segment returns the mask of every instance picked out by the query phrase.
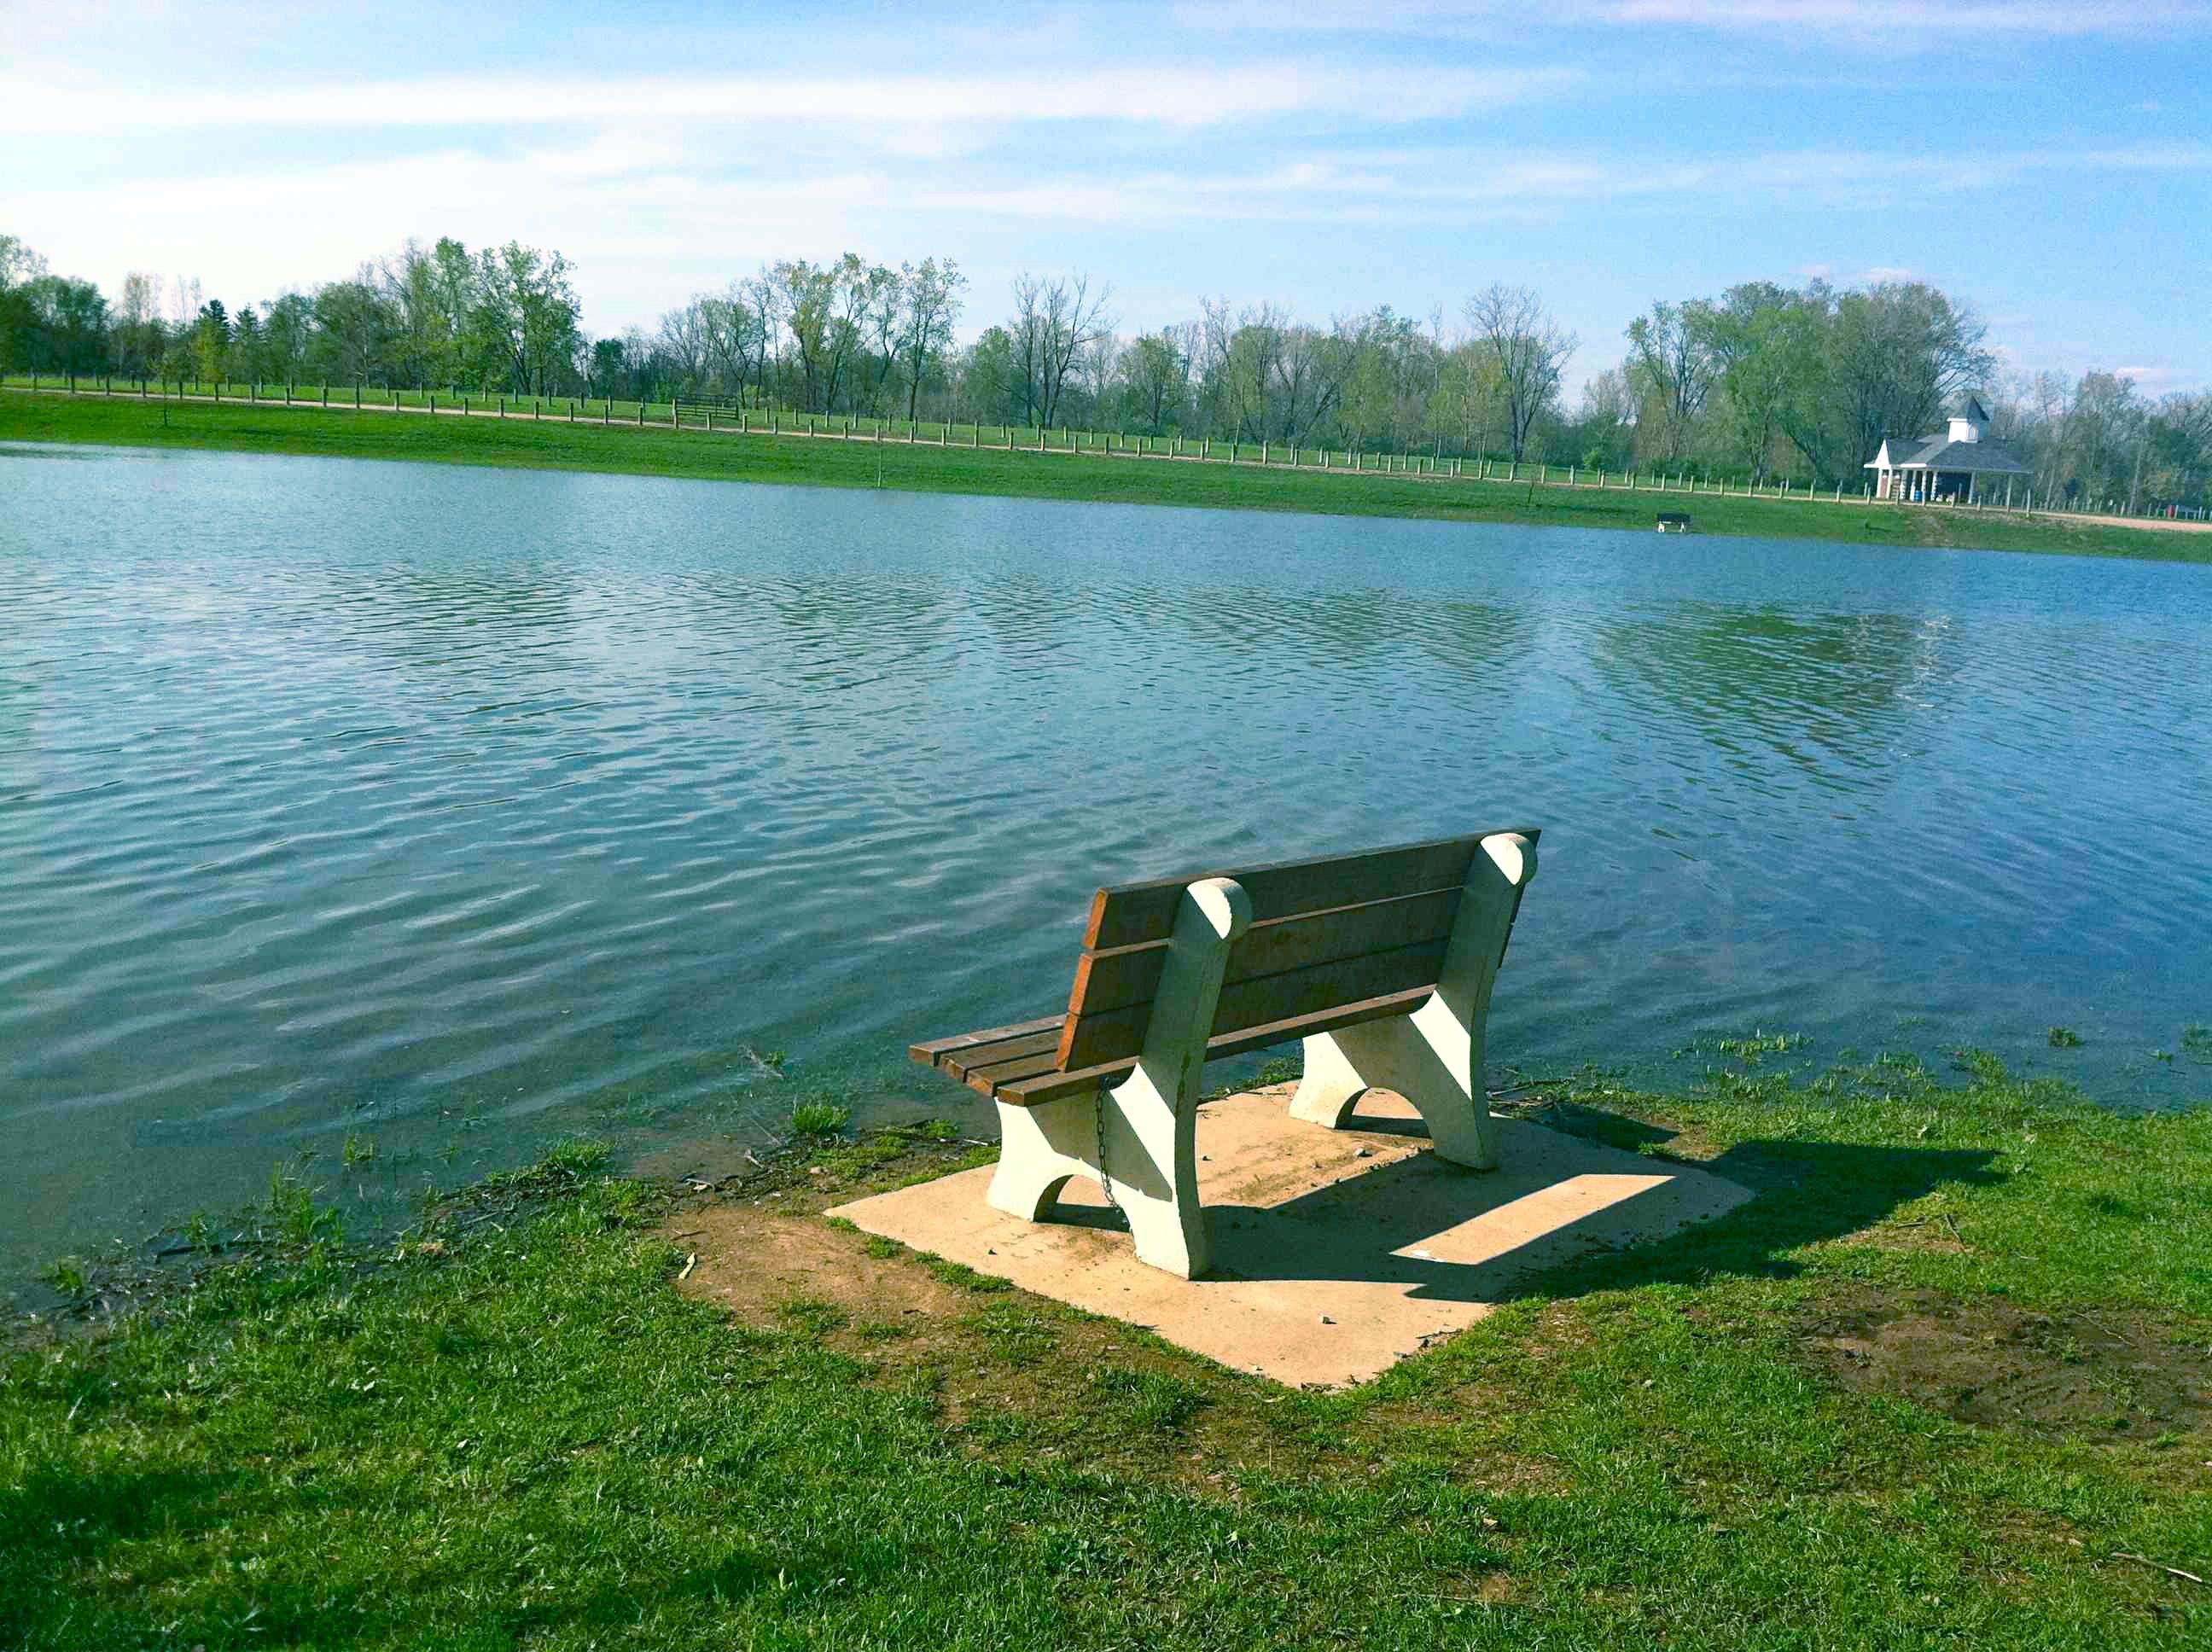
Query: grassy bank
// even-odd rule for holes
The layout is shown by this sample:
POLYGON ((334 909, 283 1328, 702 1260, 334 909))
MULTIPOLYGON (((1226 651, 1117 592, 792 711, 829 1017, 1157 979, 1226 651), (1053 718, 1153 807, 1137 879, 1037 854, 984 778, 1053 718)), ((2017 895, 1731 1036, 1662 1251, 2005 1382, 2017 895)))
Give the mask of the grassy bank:
POLYGON ((0 394, 0 439, 334 455, 808 485, 1166 505, 1651 531, 1657 511, 1688 511, 1702 532, 1905 545, 1951 546, 2212 562, 2212 536, 2045 518, 1888 505, 1595 489, 1166 459, 729 433, 391 411, 326 411, 268 404, 155 403, 9 391, 0 394))
POLYGON ((217 1269, 163 1309, 15 1357, 0 1387, 0 1641, 30 1647, 1007 1646, 2201 1647, 2212 1624, 2212 1112, 2130 1120, 2008 1077, 1984 1058, 1955 1081, 1890 1063, 1815 1080, 1770 1077, 1748 1044, 1687 1099, 1623 1094, 1598 1081, 1564 1087, 1531 1110, 1550 1126, 1711 1165, 1761 1194, 1723 1220, 1644 1250, 1593 1259, 1368 1388, 1343 1395, 1291 1393, 821 1220, 827 1204, 974 1157, 921 1131, 836 1142, 712 1198, 713 1207, 599 1173, 582 1154, 504 1188, 542 1195, 534 1213, 460 1205, 371 1268, 312 1241, 282 1259, 217 1269))

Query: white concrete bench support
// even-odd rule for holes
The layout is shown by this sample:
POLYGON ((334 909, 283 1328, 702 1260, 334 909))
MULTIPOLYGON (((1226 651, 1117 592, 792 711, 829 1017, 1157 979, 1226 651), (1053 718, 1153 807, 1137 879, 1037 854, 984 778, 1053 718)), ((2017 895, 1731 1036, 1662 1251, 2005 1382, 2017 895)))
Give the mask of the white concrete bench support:
POLYGON ((1484 1040, 1491 995, 1522 895, 1537 869, 1534 847, 1517 833, 1485 837, 1472 863, 1437 984, 1432 994, 1413 1013, 1309 1036, 1304 1040, 1304 1076, 1289 1108, 1292 1116, 1329 1128, 1343 1128, 1361 1095, 1371 1088, 1400 1094, 1422 1114, 1440 1158, 1478 1169, 1497 1169, 1498 1156, 1484 1079, 1484 1040))
POLYGON ((1079 1092, 1031 1107, 997 1104, 1004 1141, 988 1198, 993 1207, 1031 1220, 1041 1220, 1071 1177, 1082 1175, 1103 1183, 1127 1218, 1138 1257, 1185 1278, 1204 1272, 1210 1260, 1210 1236, 1196 1182, 1195 1124, 1202 1072, 1230 952, 1251 920, 1251 907, 1241 886, 1230 878, 1212 878, 1190 884, 1181 902, 1138 1065, 1123 1082, 1103 1092, 1079 1092), (1103 1120, 1103 1175, 1099 1131, 1103 1120))

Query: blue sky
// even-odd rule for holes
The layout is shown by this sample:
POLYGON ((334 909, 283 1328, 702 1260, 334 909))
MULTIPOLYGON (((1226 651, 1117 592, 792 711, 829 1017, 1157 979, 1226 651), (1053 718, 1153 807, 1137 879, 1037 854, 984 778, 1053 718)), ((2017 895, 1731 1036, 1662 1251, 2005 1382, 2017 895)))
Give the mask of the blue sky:
POLYGON ((1246 3, 692 6, 40 5, 0 0, 0 227, 113 293, 127 270, 195 277, 232 306, 344 274, 414 235, 558 246, 574 262, 590 329, 613 332, 781 256, 956 257, 972 278, 964 337, 1002 315, 1017 272, 1085 270, 1109 282, 1126 333, 1191 317, 1203 295, 1276 302, 1312 319, 1380 304, 1454 325, 1465 295, 1496 280, 1535 286, 1583 342, 1570 383, 1619 359, 1622 328, 1655 298, 1709 295, 1742 279, 1856 282, 1908 272, 1974 302, 2014 368, 2128 370, 2148 392, 2211 387, 2212 5, 2089 0, 1556 0, 1551 6, 1246 3))

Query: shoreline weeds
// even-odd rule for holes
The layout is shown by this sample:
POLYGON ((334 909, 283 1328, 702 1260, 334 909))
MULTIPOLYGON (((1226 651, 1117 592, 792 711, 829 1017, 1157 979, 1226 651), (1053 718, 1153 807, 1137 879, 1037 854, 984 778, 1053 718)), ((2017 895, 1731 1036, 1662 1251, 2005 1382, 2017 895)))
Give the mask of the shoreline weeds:
POLYGON ((388 410, 331 411, 276 403, 141 402, 137 398, 12 390, 0 395, 0 440, 316 455, 811 486, 1333 515, 1593 528, 1650 533, 1658 510, 1688 510, 1702 534, 1912 548, 1992 550, 2212 564, 2212 533, 2166 531, 2177 526, 1809 497, 1777 498, 1364 471, 1165 458, 975 447, 811 435, 682 429, 388 410))

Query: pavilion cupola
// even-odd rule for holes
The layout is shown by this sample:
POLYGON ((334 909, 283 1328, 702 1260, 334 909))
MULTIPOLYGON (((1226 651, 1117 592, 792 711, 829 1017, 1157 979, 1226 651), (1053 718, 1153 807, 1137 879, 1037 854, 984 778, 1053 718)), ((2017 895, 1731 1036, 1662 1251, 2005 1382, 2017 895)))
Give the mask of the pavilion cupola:
POLYGON ((1951 442, 1978 443, 1984 438, 1990 421, 1990 416, 1978 397, 1970 393, 1961 412, 1949 420, 1948 439, 1951 442))

